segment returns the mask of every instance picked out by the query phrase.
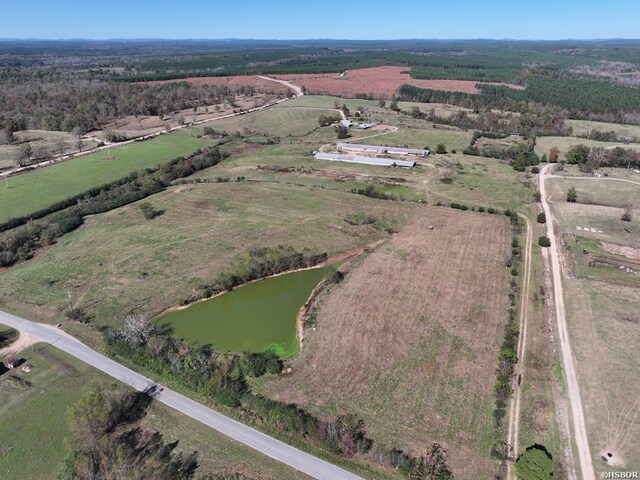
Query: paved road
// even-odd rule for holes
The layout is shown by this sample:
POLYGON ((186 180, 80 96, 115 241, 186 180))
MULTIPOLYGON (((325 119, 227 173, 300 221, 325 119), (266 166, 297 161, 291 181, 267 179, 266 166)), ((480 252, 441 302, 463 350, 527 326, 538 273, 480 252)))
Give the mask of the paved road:
MULTIPOLYGON (((264 454, 318 480, 356 480, 361 478, 356 475, 297 449, 234 420, 165 387, 157 386, 161 391, 156 400, 264 454)), ((7 325, 38 338, 73 356, 140 391, 144 390, 151 385, 156 385, 152 380, 94 351, 73 337, 54 327, 29 321, 13 315, 0 311, 0 323, 7 325)))
POLYGON ((584 419, 584 415, 577 376, 570 345, 564 305, 562 280, 559 257, 558 242, 553 225, 553 219, 547 195, 545 180, 549 177, 554 164, 549 164, 541 169, 539 176, 540 190, 543 209, 546 216, 547 235, 552 243, 549 249, 552 271, 556 317, 560 339, 561 354, 569 401, 571 408, 574 437, 577 449, 581 472, 583 480, 595 480, 595 476, 584 419))
MULTIPOLYGON (((514 397, 510 403, 508 433, 507 443, 512 447, 514 456, 517 457, 519 450, 518 442, 519 436, 519 428, 521 397, 521 393, 524 382, 524 370, 527 330, 529 303, 530 282, 531 272, 531 262, 532 240, 533 234, 530 220, 524 215, 518 214, 526 223, 526 239, 523 272, 523 281, 521 289, 521 299, 519 329, 520 332, 517 356, 518 360, 513 381, 514 397), (519 375, 523 381, 519 384, 517 379, 519 375)), ((511 461, 507 461, 507 480, 512 480, 514 477, 513 465, 511 461)))

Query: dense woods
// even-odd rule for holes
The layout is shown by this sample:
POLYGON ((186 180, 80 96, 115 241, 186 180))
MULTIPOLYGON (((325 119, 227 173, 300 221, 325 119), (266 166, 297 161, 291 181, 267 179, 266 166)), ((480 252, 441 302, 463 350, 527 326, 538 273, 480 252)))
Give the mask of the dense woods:
POLYGON ((130 83, 72 78, 64 80, 44 77, 46 78, 10 79, 0 82, 0 130, 11 132, 29 129, 36 129, 87 132, 104 126, 122 116, 132 115, 162 116, 171 112, 189 109, 202 105, 211 105, 219 103, 232 94, 253 94, 252 87, 240 87, 232 91, 225 86, 195 85, 184 82, 161 85, 134 84, 130 83))

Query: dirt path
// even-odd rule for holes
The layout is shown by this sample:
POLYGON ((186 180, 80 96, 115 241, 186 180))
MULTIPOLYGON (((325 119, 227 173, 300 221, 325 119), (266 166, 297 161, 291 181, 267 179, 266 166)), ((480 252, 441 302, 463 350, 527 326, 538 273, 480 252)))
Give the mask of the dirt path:
POLYGON ((551 243, 549 250, 553 281, 555 307, 564 375, 566 380, 567 393, 571 409, 574 438, 577 450, 583 480, 595 480, 593 464, 585 425, 584 416, 576 370, 571 349, 565 312, 558 240, 555 233, 553 219, 546 188, 545 181, 549 177, 555 165, 549 164, 540 171, 539 178, 540 190, 543 209, 547 219, 547 234, 551 243))
POLYGON ((27 333, 21 332, 20 331, 18 339, 9 345, 1 349, 0 350, 0 358, 16 354, 23 350, 30 347, 34 344, 40 341, 38 338, 27 333))
MULTIPOLYGON (((519 424, 522 386, 525 378, 524 363, 525 357, 529 300, 531 268, 531 258, 532 240, 533 234, 530 220, 524 215, 518 214, 526 223, 526 238, 524 264, 524 273, 521 291, 520 319, 519 326, 520 335, 517 355, 518 361, 513 380, 514 396, 510 404, 509 413, 509 421, 507 442, 512 448, 515 460, 518 454, 519 424), (519 377, 522 381, 518 382, 519 377)), ((511 461, 507 461, 507 480, 514 479, 513 465, 511 461)))
MULTIPOLYGON (((150 139, 162 135, 193 126, 208 123, 213 121, 225 119, 257 111, 271 107, 289 100, 288 97, 270 102, 259 107, 252 108, 236 113, 227 114, 216 117, 200 120, 189 124, 179 125, 171 128, 167 130, 163 130, 127 140, 116 144, 112 143, 106 143, 105 145, 77 153, 63 155, 35 164, 10 170, 5 172, 0 173, 0 178, 8 177, 27 172, 31 170, 45 167, 65 161, 108 149, 116 149, 122 146, 150 139)), ((292 89, 295 93, 295 97, 299 97, 304 95, 301 87, 287 81, 263 76, 259 77, 263 79, 283 84, 292 89)))
POLYGON ((640 182, 636 182, 631 180, 617 178, 607 177, 586 177, 572 176, 552 175, 548 175, 547 178, 575 179, 578 180, 594 180, 592 181, 600 180, 604 180, 617 181, 629 183, 640 186, 640 182))

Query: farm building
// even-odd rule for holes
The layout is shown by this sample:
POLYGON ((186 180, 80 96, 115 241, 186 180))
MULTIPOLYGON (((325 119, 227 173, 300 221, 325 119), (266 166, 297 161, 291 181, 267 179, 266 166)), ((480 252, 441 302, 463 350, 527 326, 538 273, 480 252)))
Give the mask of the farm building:
POLYGON ((395 166, 409 168, 416 166, 416 162, 412 161, 406 161, 389 158, 380 158, 356 155, 349 155, 319 152, 314 155, 315 159, 320 160, 335 161, 351 163, 357 163, 384 166, 395 166))
POLYGON ((364 130, 371 128, 374 125, 367 123, 360 123, 358 127, 359 129, 364 130))
POLYGON ((382 154, 386 153, 391 154, 408 155, 421 156, 425 157, 430 154, 430 150, 420 149, 415 149, 396 147, 358 144, 344 143, 338 143, 336 147, 340 150, 355 151, 373 153, 382 154))
POLYGON ((16 367, 17 362, 17 358, 13 356, 9 356, 8 358, 7 356, 7 367, 10 369, 12 369, 16 367))
POLYGON ((345 119, 341 120, 340 119, 339 125, 346 128, 349 128, 353 126, 353 122, 349 120, 343 120, 345 119))

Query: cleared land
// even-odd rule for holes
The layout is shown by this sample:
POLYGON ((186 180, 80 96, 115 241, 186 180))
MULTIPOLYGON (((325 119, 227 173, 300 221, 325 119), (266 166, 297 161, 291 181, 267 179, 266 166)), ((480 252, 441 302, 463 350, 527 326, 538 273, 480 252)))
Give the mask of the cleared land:
POLYGON ((640 126, 636 125, 627 125, 611 123, 583 120, 578 120, 568 119, 565 123, 573 128, 573 135, 588 135, 593 130, 597 130, 603 132, 614 131, 619 138, 631 140, 640 138, 640 126))
MULTIPOLYGON (((283 245, 291 245, 299 250, 307 247, 314 251, 333 253, 346 251, 387 236, 385 232, 371 225, 351 225, 344 220, 349 214, 364 213, 374 215, 386 224, 398 227, 417 205, 398 202, 385 202, 358 195, 312 188, 265 183, 234 182, 178 186, 149 198, 154 207, 166 213, 150 221, 144 220, 137 203, 89 218, 83 227, 69 234, 34 261, 21 264, 3 273, 0 300, 11 304, 20 303, 31 318, 62 319, 67 301, 67 291, 71 291, 74 305, 89 312, 93 326, 118 324, 130 313, 157 314, 191 295, 194 286, 212 281, 219 270, 230 265, 236 256, 253 248, 283 245)), ((76 328, 80 328, 76 322, 69 322, 76 328)))
POLYGON ((130 144, 114 150, 109 159, 107 152, 103 151, 12 177, 8 179, 9 189, 3 183, 0 189, 0 223, 15 217, 27 215, 51 204, 81 193, 89 189, 121 178, 136 170, 157 165, 175 158, 193 153, 200 148, 210 144, 209 140, 197 138, 189 131, 179 131, 169 135, 165 135, 143 142, 130 144))
POLYGON ((638 261, 631 255, 624 255, 640 250, 640 229, 637 217, 640 212, 636 207, 631 223, 619 220, 623 210, 615 205, 623 201, 637 206, 640 186, 603 178, 583 180, 553 178, 548 181, 552 197, 552 207, 557 228, 563 239, 562 253, 566 264, 564 282, 568 327, 576 360, 589 443, 597 472, 622 469, 628 471, 640 470, 640 447, 634 435, 640 426, 640 388, 637 383, 629 380, 640 376, 640 356, 636 347, 640 341, 639 318, 640 304, 640 275, 607 265, 588 266, 588 260, 593 255, 605 257, 613 261, 628 264, 638 261), (566 203, 566 190, 572 184, 578 192, 578 200, 588 199, 594 204, 566 203), (576 231, 576 225, 595 228, 603 232, 576 231), (608 452, 614 454, 608 464, 599 459, 608 452))
POLYGON ((560 150, 560 160, 564 159, 566 152, 573 146, 583 144, 589 147, 602 147, 606 149, 612 149, 616 147, 620 147, 626 149, 640 150, 640 144, 617 142, 603 142, 573 137, 562 137, 545 136, 537 138, 536 143, 535 150, 538 155, 549 154, 550 149, 555 146, 560 150))
POLYGON ((508 278, 503 264, 510 238, 508 222, 502 217, 469 213, 430 207, 421 207, 409 224, 397 235, 354 267, 340 286, 327 291, 319 300, 315 331, 308 330, 302 354, 290 363, 294 371, 290 376, 274 378, 263 387, 268 394, 280 400, 297 403, 320 415, 354 412, 364 419, 370 433, 377 442, 416 453, 433 441, 443 442, 448 449, 449 459, 457 478, 492 478, 496 465, 489 457, 493 440, 494 373, 506 318, 507 288, 508 278))
MULTIPOLYGON (((301 74, 277 75, 276 78, 281 78, 306 87, 311 93, 343 96, 352 98, 359 93, 371 94, 375 97, 391 98, 402 83, 430 89, 471 93, 478 93, 476 86, 477 81, 451 80, 418 80, 411 78, 408 67, 386 66, 349 70, 343 75, 335 73, 323 74, 301 74)), ((497 83, 509 87, 519 89, 524 88, 516 85, 497 83)))
MULTIPOLYGON (((71 439, 66 410, 90 390, 98 387, 109 388, 114 384, 112 379, 85 364, 50 346, 36 344, 36 351, 26 350, 17 356, 34 366, 33 371, 27 374, 16 370, 0 375, 0 414, 2 421, 0 432, 0 477, 8 479, 21 478, 37 480, 49 480, 55 477, 57 470, 71 448, 71 439), (30 382, 32 387, 22 389, 12 386, 7 380, 8 375, 14 375, 30 382)), ((159 430, 167 443, 178 441, 178 450, 188 453, 194 450, 199 451, 200 472, 230 472, 244 474, 257 479, 304 479, 308 477, 235 442, 207 427, 160 404, 152 404, 143 424, 159 430)))

